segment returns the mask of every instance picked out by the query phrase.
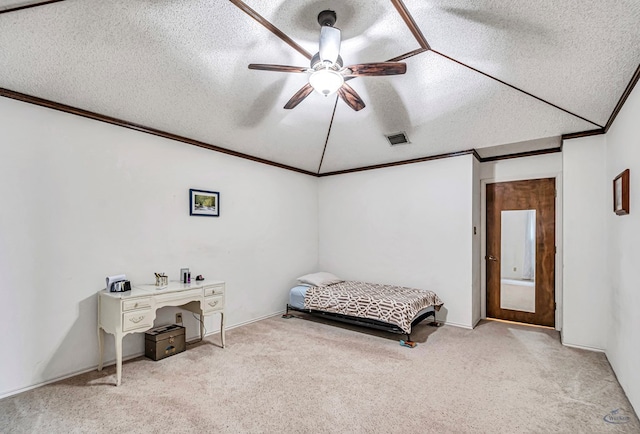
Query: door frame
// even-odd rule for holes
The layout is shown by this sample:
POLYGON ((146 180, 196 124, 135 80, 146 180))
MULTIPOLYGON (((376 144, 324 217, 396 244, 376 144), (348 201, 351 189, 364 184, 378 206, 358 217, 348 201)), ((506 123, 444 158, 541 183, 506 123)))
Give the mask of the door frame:
POLYGON ((556 189, 555 236, 555 241, 557 250, 555 258, 555 300, 556 304, 555 321, 555 329, 559 331, 562 330, 563 309, 562 298, 563 290, 562 283, 563 279, 562 266, 563 248, 562 241, 562 205, 563 201, 562 190, 562 172, 547 172, 533 174, 526 176, 512 176, 488 178, 480 180, 481 207, 480 214, 480 232, 481 236, 480 269, 480 274, 481 318, 486 320, 486 263, 485 259, 486 253, 486 188, 487 184, 548 178, 555 178, 556 189))

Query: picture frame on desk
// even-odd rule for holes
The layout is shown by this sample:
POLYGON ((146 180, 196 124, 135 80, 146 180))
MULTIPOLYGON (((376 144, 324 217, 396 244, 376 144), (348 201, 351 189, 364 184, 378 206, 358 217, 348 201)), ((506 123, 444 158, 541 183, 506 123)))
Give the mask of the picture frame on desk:
POLYGON ((189 189, 190 203, 190 216, 197 216, 220 217, 220 192, 195 189, 189 189))
POLYGON ((628 169, 619 174, 613 181, 613 210, 618 215, 624 215, 629 214, 629 178, 630 170, 628 169))

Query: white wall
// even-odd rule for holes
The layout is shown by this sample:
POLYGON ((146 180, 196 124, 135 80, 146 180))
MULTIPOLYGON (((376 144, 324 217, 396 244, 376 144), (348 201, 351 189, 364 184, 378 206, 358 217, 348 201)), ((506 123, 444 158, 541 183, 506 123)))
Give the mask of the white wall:
POLYGON ((481 194, 480 171, 480 164, 478 160, 474 158, 473 163, 472 191, 473 197, 472 211, 473 225, 472 255, 473 259, 472 277, 473 279, 472 302, 472 325, 475 326, 482 318, 482 296, 481 291, 482 287, 481 282, 481 265, 482 261, 481 252, 481 238, 482 240, 481 224, 482 220, 481 215, 481 194))
POLYGON ((611 290, 611 309, 609 313, 611 324, 607 338, 607 349, 606 353, 619 381, 636 411, 640 410, 640 288, 638 276, 638 268, 640 261, 640 124, 640 86, 636 85, 635 89, 626 102, 606 136, 607 156, 607 178, 605 186, 607 193, 603 207, 606 211, 606 222, 608 233, 608 279, 611 290), (630 215, 616 216, 612 210, 612 180, 626 168, 630 169, 630 215))
POLYGON ((473 198, 473 155, 456 157, 402 166, 321 178, 319 185, 319 264, 320 268, 347 279, 396 284, 433 290, 441 297, 445 304, 437 318, 451 324, 472 327, 472 244, 473 222, 472 210, 473 198))
MULTIPOLYGON (((181 267, 190 267, 193 275, 202 274, 207 278, 227 281, 227 323, 231 326, 283 311, 294 277, 317 269, 317 182, 315 178, 91 120, 0 97, 0 265, 2 313, 0 319, 4 352, 0 360, 0 396, 97 365, 97 292, 104 287, 106 274, 126 273, 133 283, 153 282, 153 272, 165 272, 175 279, 181 267), (188 216, 188 188, 220 191, 221 216, 217 218, 188 216)), ((143 352, 143 334, 125 336, 125 356, 143 352)), ((164 308, 155 324, 172 323, 176 308, 164 308)), ((197 333, 197 321, 185 314, 188 336, 197 333)), ((106 359, 114 360, 113 338, 106 340, 106 359)), ((214 331, 218 317, 206 318, 207 331, 214 331)))
MULTIPOLYGON (((562 302, 563 286, 563 269, 562 265, 563 245, 562 241, 563 227, 563 208, 562 204, 563 196, 563 156, 560 152, 535 156, 480 163, 481 203, 482 234, 481 241, 481 259, 486 255, 486 205, 486 187, 488 183, 556 177, 557 196, 556 201, 556 245, 557 249, 555 269, 556 273, 555 289, 557 306, 556 313, 556 329, 560 330, 563 325, 563 306, 562 302)), ((486 261, 481 260, 481 299, 482 317, 486 317, 486 261)))
POLYGON ((485 162, 480 164, 480 180, 491 180, 494 182, 503 182, 527 179, 534 179, 554 176, 562 171, 562 153, 556 152, 542 155, 485 162))
MULTIPOLYGON (((476 271, 484 266, 484 221, 474 237, 473 229, 484 217, 484 187, 487 183, 554 176, 558 177, 556 291, 559 313, 564 311, 563 340, 568 344, 606 350, 609 359, 634 408, 640 407, 640 334, 640 293, 634 271, 640 261, 640 207, 634 199, 640 189, 640 126, 640 90, 636 88, 607 135, 565 141, 563 153, 478 164, 472 155, 324 178, 314 178, 0 97, 0 296, 4 308, 0 320, 4 345, 12 350, 11 357, 0 358, 0 396, 46 381, 96 366, 96 292, 103 288, 105 275, 125 272, 133 282, 151 282, 154 271, 165 271, 173 278, 184 265, 211 279, 226 279, 228 324, 233 326, 281 311, 294 276, 320 269, 331 271, 343 277, 434 289, 446 303, 438 319, 469 328, 476 323, 484 306, 484 276, 476 271), (193 187, 221 191, 221 218, 188 217, 188 189, 193 187), (631 169, 631 215, 618 217, 611 210, 611 180, 626 167, 631 169)), ((125 338, 125 356, 142 352, 142 334, 125 338)), ((172 323, 175 308, 164 308, 156 323, 172 323)), ((197 322, 187 315, 185 319, 191 337, 196 333, 197 322)), ((107 340, 107 359, 113 359, 112 339, 107 340)), ((208 331, 215 331, 215 317, 206 322, 208 331)))
POLYGON ((610 319, 609 310, 610 293, 607 276, 607 247, 606 214, 610 211, 606 201, 611 197, 609 192, 605 161, 606 157, 605 136, 601 135, 563 141, 563 171, 564 191, 563 200, 564 218, 563 251, 564 279, 563 304, 564 308, 564 326, 562 332, 562 340, 564 344, 581 347, 602 350, 606 349, 606 336, 610 319))

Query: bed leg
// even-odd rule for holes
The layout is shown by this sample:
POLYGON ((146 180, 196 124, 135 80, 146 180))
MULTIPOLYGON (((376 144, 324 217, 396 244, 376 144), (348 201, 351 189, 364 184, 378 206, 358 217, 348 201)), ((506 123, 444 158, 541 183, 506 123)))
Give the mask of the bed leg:
POLYGON ((405 342, 405 340, 400 340, 399 342, 401 346, 405 346, 411 348, 413 348, 417 346, 417 343, 414 342, 410 340, 410 334, 407 334, 407 338, 405 342))
POLYGON ((286 313, 282 315, 282 318, 288 319, 293 318, 293 315, 289 314, 289 304, 287 304, 286 309, 286 313))
POLYGON ((428 324, 431 326, 435 327, 439 327, 439 325, 437 321, 436 322, 436 317, 434 313, 432 316, 432 321, 428 324))

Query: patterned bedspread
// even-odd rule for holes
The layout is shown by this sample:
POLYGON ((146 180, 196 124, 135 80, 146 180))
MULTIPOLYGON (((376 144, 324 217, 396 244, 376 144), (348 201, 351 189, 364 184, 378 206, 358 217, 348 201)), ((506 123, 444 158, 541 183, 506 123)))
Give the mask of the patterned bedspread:
POLYGON ((377 320, 396 325, 407 333, 411 333, 411 322, 419 311, 431 306, 438 310, 444 304, 433 291, 403 287, 354 281, 343 281, 343 282, 325 286, 317 286, 308 288, 304 302, 305 308, 377 320))

